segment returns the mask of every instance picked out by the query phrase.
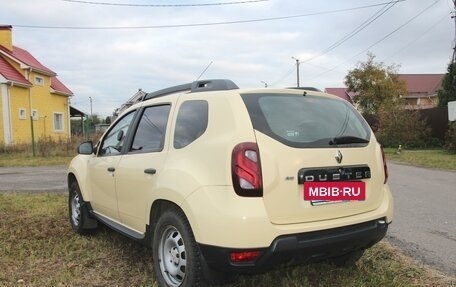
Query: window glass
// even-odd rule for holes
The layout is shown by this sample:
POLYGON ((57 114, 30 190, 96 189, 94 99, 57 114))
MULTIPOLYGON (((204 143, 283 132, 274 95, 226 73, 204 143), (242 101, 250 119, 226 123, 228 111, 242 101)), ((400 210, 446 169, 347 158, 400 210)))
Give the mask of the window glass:
POLYGON ((20 108, 19 111, 19 119, 24 120, 25 120, 27 116, 26 115, 26 110, 24 108, 20 108))
POLYGON ((133 143, 130 149, 131 152, 158 152, 163 150, 164 143, 166 130, 170 108, 170 105, 164 105, 160 106, 153 106, 145 108, 140 121, 133 140, 133 143))
POLYGON ((64 130, 63 125, 63 114, 61 113, 54 113, 54 131, 62 131, 64 130))
POLYGON ((104 155, 115 155, 120 154, 130 125, 135 113, 131 112, 125 116, 114 125, 106 135, 103 139, 102 145, 100 149, 99 155, 103 156, 104 155))
POLYGON ((368 144, 370 137, 370 130, 367 124, 353 107, 347 102, 329 98, 309 95, 305 96, 301 95, 265 94, 247 94, 242 96, 248 110, 255 129, 287 145, 294 147, 333 147, 341 144, 358 146, 368 144))
POLYGON ((206 101, 198 100, 192 101, 187 101, 183 103, 180 107, 177 117, 175 130, 174 137, 174 147, 177 149, 183 148, 191 143, 201 136, 205 131, 207 127, 208 121, 208 105, 206 101))

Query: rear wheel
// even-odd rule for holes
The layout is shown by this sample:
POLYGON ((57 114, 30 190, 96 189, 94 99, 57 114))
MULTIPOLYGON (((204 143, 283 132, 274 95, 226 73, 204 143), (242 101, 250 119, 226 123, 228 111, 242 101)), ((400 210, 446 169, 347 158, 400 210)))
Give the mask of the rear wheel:
POLYGON ((232 274, 225 274, 211 269, 205 261, 196 242, 190 225, 183 211, 176 207, 172 207, 163 212, 159 218, 155 226, 152 245, 153 253, 153 265, 159 286, 164 286, 175 287, 179 286, 183 287, 198 286, 213 286, 221 284, 233 279, 232 274))
POLYGON ((96 220, 89 217, 89 211, 86 204, 83 199, 77 182, 73 182, 70 186, 69 195, 69 216, 70 222, 72 227, 75 232, 81 234, 85 234, 93 232, 97 225, 96 220))
POLYGON ((193 286, 201 286, 203 282, 203 268, 201 262, 201 256, 188 221, 182 211, 175 209, 169 209, 162 214, 157 222, 153 238, 153 264, 159 286, 168 286, 173 287, 182 286, 186 287, 193 286))

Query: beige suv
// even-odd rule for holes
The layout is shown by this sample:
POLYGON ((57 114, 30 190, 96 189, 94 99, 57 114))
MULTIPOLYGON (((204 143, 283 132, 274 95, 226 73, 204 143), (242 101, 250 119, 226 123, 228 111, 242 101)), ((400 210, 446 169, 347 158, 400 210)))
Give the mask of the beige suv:
POLYGON ((283 262, 312 262, 328 259, 338 264, 352 264, 361 257, 363 251, 383 238, 393 217, 393 201, 387 182, 387 168, 382 150, 369 126, 350 103, 330 95, 310 90, 276 89, 242 90, 229 80, 208 80, 169 88, 148 94, 142 100, 125 111, 110 127, 94 147, 91 142, 82 143, 68 170, 70 224, 77 233, 88 233, 102 223, 123 234, 152 247, 154 268, 159 286, 193 286, 222 279, 233 274, 259 272, 283 262))

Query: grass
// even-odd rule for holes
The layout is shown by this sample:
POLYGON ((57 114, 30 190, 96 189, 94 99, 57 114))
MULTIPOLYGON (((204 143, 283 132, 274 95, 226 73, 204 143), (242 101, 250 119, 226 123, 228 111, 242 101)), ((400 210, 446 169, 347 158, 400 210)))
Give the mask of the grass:
MULTIPOLYGON (((73 233, 67 218, 67 196, 60 194, 24 194, 8 193, 0 193, 0 286, 156 286, 151 261, 151 250, 106 228, 101 228, 97 234, 90 236, 80 236, 73 233)), ((267 286, 445 286, 456 286, 456 279, 447 277, 420 267, 384 241, 368 250, 354 268, 337 268, 325 263, 292 267, 282 267, 264 274, 258 275, 241 276, 228 287, 267 286)))
POLYGON ((416 150, 403 150, 398 154, 396 149, 390 148, 386 148, 385 153, 388 160, 411 164, 417 166, 452 170, 456 170, 456 154, 451 154, 442 149, 416 150))
POLYGON ((2 153, 0 156, 0 167, 9 167, 32 166, 42 166, 65 165, 69 165, 71 160, 74 155, 64 156, 44 156, 36 155, 38 156, 33 156, 29 154, 21 153, 2 153))
MULTIPOLYGON (((35 147, 35 156, 33 156, 32 147, 31 143, 19 143, 14 145, 6 146, 0 142, 0 167, 36 166, 68 165, 71 160, 77 153, 77 146, 86 139, 79 136, 73 136, 69 142, 67 139, 55 139, 48 137, 43 137, 37 140, 35 147)), ((101 134, 95 133, 91 135, 91 140, 96 143, 101 134)))

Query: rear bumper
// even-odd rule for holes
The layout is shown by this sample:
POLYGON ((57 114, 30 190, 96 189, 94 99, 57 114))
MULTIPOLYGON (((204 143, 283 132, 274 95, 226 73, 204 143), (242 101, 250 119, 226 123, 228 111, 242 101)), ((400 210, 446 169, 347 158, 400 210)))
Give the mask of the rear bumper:
POLYGON ((382 239, 386 233, 388 228, 388 224, 384 218, 380 219, 353 225, 325 230, 280 236, 273 240, 270 246, 265 248, 234 249, 200 244, 200 249, 208 265, 212 268, 219 271, 241 273, 253 273, 260 272, 278 264, 295 260, 301 262, 315 262, 345 254, 357 250, 362 250, 370 247, 382 239), (261 255, 253 262, 241 263, 234 263, 230 261, 230 256, 231 252, 241 252, 243 251, 260 251, 261 255))

